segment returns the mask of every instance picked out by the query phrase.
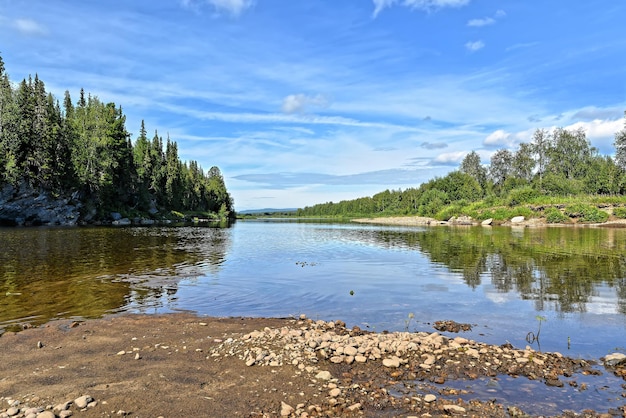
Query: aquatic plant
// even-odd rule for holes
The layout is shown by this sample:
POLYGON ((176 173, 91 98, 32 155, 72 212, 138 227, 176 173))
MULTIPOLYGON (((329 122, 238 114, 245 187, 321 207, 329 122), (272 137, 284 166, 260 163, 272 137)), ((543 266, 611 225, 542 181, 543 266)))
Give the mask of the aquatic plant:
POLYGON ((408 332, 409 328, 409 326, 411 322, 414 318, 414 316, 415 316, 413 312, 410 312, 405 320, 405 331, 408 332))
POLYGON ((537 319, 538 323, 538 329, 536 333, 535 333, 531 331, 527 334, 526 339, 529 344, 531 344, 535 342, 535 341, 539 344, 540 333, 541 329, 541 325, 543 321, 547 321, 547 318, 543 316, 539 315, 538 314, 535 318, 537 319))

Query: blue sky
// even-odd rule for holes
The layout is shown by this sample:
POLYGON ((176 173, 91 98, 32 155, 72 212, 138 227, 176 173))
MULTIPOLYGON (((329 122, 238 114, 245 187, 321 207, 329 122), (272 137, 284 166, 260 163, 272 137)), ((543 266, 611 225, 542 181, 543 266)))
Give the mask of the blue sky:
POLYGON ((59 100, 68 89, 76 102, 81 87, 103 101, 123 105, 128 130, 136 137, 143 118, 151 138, 155 130, 178 142, 180 158, 197 160, 207 170, 214 165, 220 167, 238 209, 296 207, 367 196, 388 189, 408 188, 455 169, 468 152, 476 150, 486 165, 493 151, 530 141, 535 128, 584 128, 592 144, 604 154, 613 154, 613 135, 624 126, 623 113, 626 107, 626 2, 613 0, 582 1, 496 0, 97 0, 68 1, 44 0, 0 0, 0 52, 13 82, 36 73, 59 100))

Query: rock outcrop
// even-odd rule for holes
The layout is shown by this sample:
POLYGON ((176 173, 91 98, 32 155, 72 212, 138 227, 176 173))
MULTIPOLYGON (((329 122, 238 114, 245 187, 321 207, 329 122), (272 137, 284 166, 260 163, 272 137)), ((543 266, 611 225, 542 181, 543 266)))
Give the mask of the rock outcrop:
POLYGON ((21 182, 17 188, 6 184, 0 190, 0 225, 14 226, 19 225, 75 225, 79 222, 81 204, 77 195, 55 197, 48 192, 35 189, 26 182, 21 182))

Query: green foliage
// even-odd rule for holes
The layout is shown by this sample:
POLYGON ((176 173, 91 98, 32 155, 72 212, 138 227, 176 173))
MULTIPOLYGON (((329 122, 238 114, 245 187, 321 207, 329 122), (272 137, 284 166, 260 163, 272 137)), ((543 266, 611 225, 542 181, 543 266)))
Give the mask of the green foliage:
POLYGON ((547 223, 565 223, 569 222, 569 218, 562 212, 558 209, 554 207, 549 207, 544 211, 544 215, 547 223))
POLYGON ((613 214, 614 216, 622 219, 626 219, 626 207, 615 207, 613 210, 613 214))
POLYGON ((571 218, 578 218, 580 222, 599 223, 604 222, 608 219, 609 215, 605 212, 600 210, 594 206, 583 204, 573 204, 575 205, 568 206, 565 210, 565 214, 571 218))
POLYGON ((438 212, 437 211, 433 217, 438 220, 445 221, 449 220, 450 218, 455 217, 461 216, 462 210, 460 205, 451 205, 453 204, 442 207, 438 212))
POLYGON ((446 204, 449 202, 447 193, 438 189, 430 189, 423 193, 419 199, 419 203, 418 212, 421 216, 432 217, 446 204))
POLYGON ((583 189, 582 181, 575 179, 567 179, 563 173, 549 173, 544 176, 542 186, 543 184, 543 191, 547 194, 555 196, 569 196, 581 194, 583 189))
POLYGON ((507 196, 507 204, 510 206, 515 206, 526 203, 529 203, 538 196, 538 191, 530 186, 523 186, 523 187, 511 190, 507 196))
POLYGON ((615 157, 615 162, 622 172, 626 172, 626 110, 624 113, 624 128, 615 134, 614 146, 616 150, 615 157))

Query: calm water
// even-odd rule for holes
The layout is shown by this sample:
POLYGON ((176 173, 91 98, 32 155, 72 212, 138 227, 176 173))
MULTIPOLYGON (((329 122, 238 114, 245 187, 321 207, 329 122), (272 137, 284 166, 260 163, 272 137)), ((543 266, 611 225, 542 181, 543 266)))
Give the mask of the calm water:
MULTIPOLYGON (((36 325, 57 317, 95 317, 114 312, 162 313, 182 310, 217 316, 289 316, 304 313, 313 318, 343 320, 348 324, 372 330, 432 331, 433 322, 447 319, 474 324, 473 330, 463 336, 491 343, 527 346, 526 334, 537 331, 541 317, 540 346, 534 341, 534 349, 561 352, 569 356, 596 359, 613 351, 626 351, 626 229, 557 228, 539 229, 481 228, 407 228, 348 224, 245 221, 226 229, 203 227, 95 228, 0 228, 0 332, 27 322, 36 325)), ((602 398, 614 396, 604 392, 602 398)))

